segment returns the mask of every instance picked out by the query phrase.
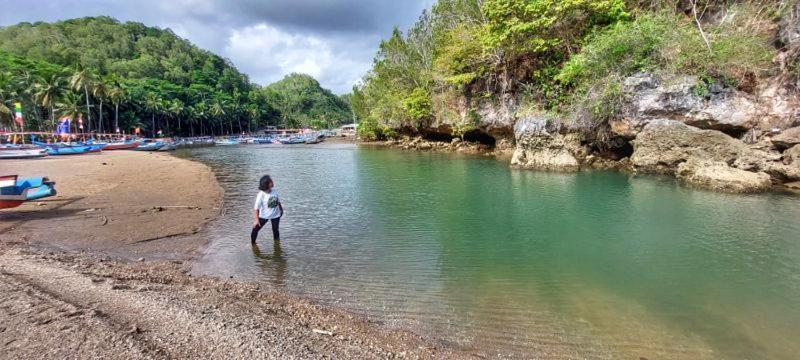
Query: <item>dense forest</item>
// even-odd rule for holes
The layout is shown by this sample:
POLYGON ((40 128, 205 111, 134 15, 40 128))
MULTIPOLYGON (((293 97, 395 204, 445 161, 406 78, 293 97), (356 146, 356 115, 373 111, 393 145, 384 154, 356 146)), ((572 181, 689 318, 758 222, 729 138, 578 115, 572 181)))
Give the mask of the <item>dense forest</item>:
POLYGON ((481 107, 509 108, 517 117, 528 113, 544 113, 596 134, 603 132, 605 122, 619 112, 620 90, 623 79, 641 70, 699 76, 707 86, 720 82, 747 92, 757 80, 769 75, 776 67, 771 61, 776 54, 775 21, 795 1, 661 0, 439 0, 430 11, 424 11, 417 22, 405 34, 397 29, 381 43, 373 67, 350 96, 353 110, 361 121, 360 132, 363 137, 387 137, 399 131, 421 131, 445 127, 454 136, 473 130, 480 119, 481 107))
POLYGON ((227 60, 197 47, 166 29, 160 29, 133 22, 121 23, 109 17, 89 17, 49 23, 22 23, 0 29, 0 126, 10 126, 13 102, 21 102, 25 110, 26 128, 32 130, 49 130, 60 117, 82 118, 86 131, 130 133, 133 128, 140 127, 147 135, 160 131, 165 135, 231 134, 254 130, 266 126, 327 128, 351 120, 349 104, 321 87, 317 81, 307 75, 291 74, 279 82, 263 88, 252 83, 227 60))

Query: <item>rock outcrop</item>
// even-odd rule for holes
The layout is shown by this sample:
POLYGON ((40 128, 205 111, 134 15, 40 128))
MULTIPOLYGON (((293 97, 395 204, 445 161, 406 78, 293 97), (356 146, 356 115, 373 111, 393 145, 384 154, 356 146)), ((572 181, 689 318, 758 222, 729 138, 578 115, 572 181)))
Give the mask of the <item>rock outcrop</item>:
POLYGON ((583 162, 588 154, 588 148, 582 144, 581 137, 578 133, 569 133, 563 134, 553 129, 547 130, 548 124, 546 117, 528 117, 518 121, 515 127, 515 137, 517 146, 512 157, 511 164, 520 168, 559 171, 576 171, 580 170, 583 162))
POLYGON ((780 150, 784 150, 795 146, 800 144, 800 127, 794 127, 785 130, 770 139, 774 146, 780 150))
POLYGON ((700 162, 694 160, 678 164, 675 175, 678 179, 692 186, 723 192, 742 193, 761 192, 770 189, 772 185, 771 178, 768 174, 761 172, 751 172, 732 167, 724 162, 700 162))
POLYGON ((746 144, 719 131, 699 129, 674 120, 661 119, 650 121, 632 142, 634 146, 634 152, 631 158, 632 164, 637 171, 656 173, 674 174, 679 164, 689 161, 701 162, 722 162, 731 165, 735 160, 749 151, 746 144))
POLYGON ((699 84, 697 77, 685 76, 662 79, 650 73, 640 73, 627 78, 623 84, 623 92, 627 100, 623 106, 623 115, 621 119, 609 122, 611 129, 615 134, 632 139, 651 121, 661 119, 676 120, 699 128, 717 130, 732 134, 742 134, 752 127, 752 123, 758 111, 758 107, 746 94, 718 84, 699 84))

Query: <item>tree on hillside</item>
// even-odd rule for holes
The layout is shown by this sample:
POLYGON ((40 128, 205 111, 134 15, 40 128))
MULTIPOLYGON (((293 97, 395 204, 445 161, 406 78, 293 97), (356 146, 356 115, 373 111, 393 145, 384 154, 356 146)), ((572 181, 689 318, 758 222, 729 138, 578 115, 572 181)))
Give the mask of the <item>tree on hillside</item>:
POLYGON ((152 92, 147 92, 144 103, 144 107, 151 115, 151 122, 152 126, 151 131, 151 136, 154 137, 156 136, 156 131, 155 116, 157 112, 161 110, 162 106, 162 100, 156 94, 152 92))
POLYGON ((89 95, 90 93, 90 87, 92 87, 97 77, 94 72, 79 65, 71 77, 68 85, 74 90, 79 91, 83 91, 85 95, 86 105, 87 127, 87 131, 91 132, 92 127, 91 116, 91 107, 89 95))
POLYGON ((47 78, 40 78, 34 85, 35 95, 37 103, 41 106, 49 109, 50 114, 51 126, 55 128, 55 112, 54 108, 57 99, 61 97, 67 89, 64 78, 56 74, 54 74, 47 78))

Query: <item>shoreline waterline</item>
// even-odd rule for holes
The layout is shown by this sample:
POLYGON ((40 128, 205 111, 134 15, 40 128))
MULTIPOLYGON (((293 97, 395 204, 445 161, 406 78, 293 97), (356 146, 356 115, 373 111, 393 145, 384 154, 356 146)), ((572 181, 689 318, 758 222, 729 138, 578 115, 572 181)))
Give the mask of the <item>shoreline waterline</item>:
POLYGON ((789 209, 796 198, 779 194, 740 195, 698 191, 678 185, 673 178, 656 176, 629 176, 613 172, 550 173, 515 170, 491 157, 351 147, 304 146, 291 148, 266 146, 219 150, 209 149, 192 154, 222 174, 223 187, 230 188, 231 212, 211 228, 215 239, 194 273, 253 280, 266 285, 286 288, 290 293, 355 312, 399 328, 405 328, 456 347, 519 355, 530 349, 576 355, 632 355, 678 354, 678 345, 699 358, 764 351, 779 359, 793 348, 747 330, 742 319, 764 316, 764 326, 783 328, 775 319, 797 316, 786 308, 785 296, 774 297, 773 312, 746 306, 743 300, 762 301, 743 294, 736 282, 763 283, 764 293, 783 294, 794 292, 792 282, 772 283, 766 279, 791 273, 791 264, 781 260, 772 268, 744 260, 740 266, 723 259, 754 253, 768 256, 785 241, 773 241, 797 230, 765 205, 789 209), (262 172, 281 175, 277 180, 292 218, 281 222, 284 239, 279 261, 275 261, 267 238, 259 256, 237 243, 236 232, 249 217, 241 217, 237 209, 249 207, 251 177, 262 172), (741 265, 753 267, 750 274, 737 280, 741 265), (704 257, 719 266, 701 272, 704 257), (677 342, 675 335, 684 330, 695 335, 677 342), (573 346, 547 340, 547 336, 560 336, 573 346), (467 189, 485 189, 491 196, 486 199, 467 189), (657 231, 657 219, 676 223, 657 231), (771 242, 748 240, 756 231, 771 242), (727 294, 724 301, 710 301, 716 292, 727 294), (489 212, 472 213, 472 201, 489 212), (484 333, 480 331, 504 328, 511 332, 484 333), (492 296, 478 290, 476 284, 491 289, 492 296), (413 194, 413 200, 397 197, 393 194, 413 194), (591 229, 598 222, 615 226, 591 229), (663 289, 647 285, 666 281, 663 289), (675 272, 681 261, 687 270, 675 272), (625 350, 620 343, 635 344, 625 350), (556 229, 546 224, 564 224, 556 229), (695 316, 697 321, 679 320, 695 316))
POLYGON ((59 196, 39 204, 27 204, 17 210, 0 212, 0 290, 0 301, 12 308, 57 309, 73 315, 65 317, 45 312, 38 315, 22 311, 0 314, 5 329, 0 334, 6 355, 24 357, 36 354, 45 358, 106 356, 127 358, 225 356, 272 358, 289 355, 300 357, 335 356, 341 358, 367 358, 401 356, 466 358, 470 356, 428 342, 408 332, 386 328, 349 313, 324 306, 240 279, 198 277, 187 273, 188 266, 210 243, 206 233, 210 224, 222 214, 221 200, 224 196, 215 175, 204 164, 168 155, 136 152, 111 152, 83 157, 45 159, 34 162, 3 162, 3 170, 28 175, 48 175, 57 182, 59 196), (65 341, 57 345, 47 339, 58 339, 65 328, 84 342, 65 341), (165 338, 171 346, 158 345, 165 338))

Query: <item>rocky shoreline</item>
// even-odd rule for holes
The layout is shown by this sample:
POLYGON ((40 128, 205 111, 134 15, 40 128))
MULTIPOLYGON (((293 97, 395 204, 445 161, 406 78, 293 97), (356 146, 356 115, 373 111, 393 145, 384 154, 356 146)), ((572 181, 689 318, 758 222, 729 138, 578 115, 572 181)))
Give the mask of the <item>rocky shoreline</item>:
POLYGON ((496 111, 486 117, 491 122, 479 124, 483 132, 495 134, 495 142, 490 144, 474 141, 465 141, 457 137, 450 141, 428 140, 422 136, 405 136, 383 142, 386 146, 406 150, 471 153, 509 157, 511 166, 523 169, 569 172, 593 169, 628 171, 632 173, 672 175, 686 185, 723 192, 748 193, 800 187, 800 104, 795 93, 784 89, 765 89, 757 96, 722 86, 712 87, 709 94, 699 95, 696 90, 699 80, 693 76, 665 77, 649 73, 639 73, 625 80, 623 91, 625 99, 622 118, 608 122, 602 139, 551 114, 517 116, 510 113, 504 121, 497 120, 496 111), (503 125, 514 130, 502 131, 503 125), (506 136, 513 133, 511 140, 506 136))
POLYGON ((579 171, 589 169, 616 169, 644 174, 663 174, 673 176, 686 185, 723 192, 748 193, 800 187, 800 76, 796 70, 800 59, 800 3, 795 2, 778 22, 774 41, 777 46, 773 69, 760 75, 751 74, 737 82, 712 74, 697 76, 654 70, 636 73, 625 78, 611 97, 595 103, 594 107, 608 107, 595 116, 586 109, 558 109, 556 113, 520 105, 514 91, 494 93, 490 96, 460 99, 454 116, 438 118, 420 128, 399 128, 394 131, 426 138, 422 140, 407 137, 389 141, 388 145, 403 149, 511 154, 510 164, 516 168, 551 171, 579 171))

